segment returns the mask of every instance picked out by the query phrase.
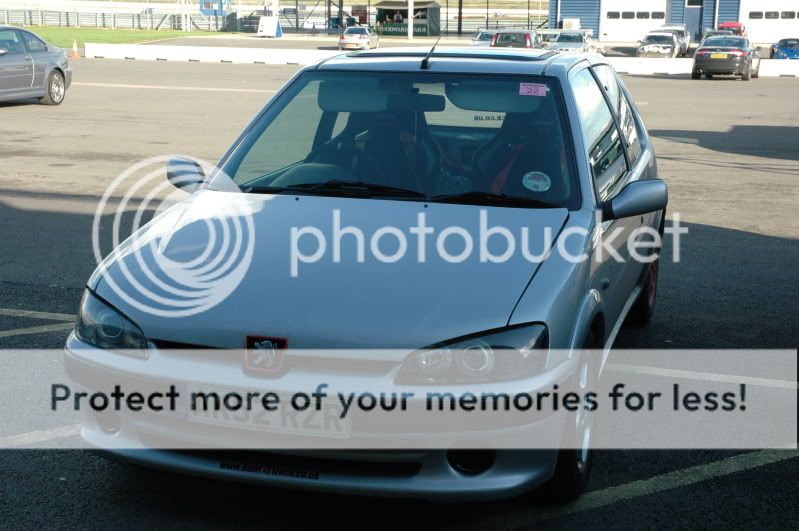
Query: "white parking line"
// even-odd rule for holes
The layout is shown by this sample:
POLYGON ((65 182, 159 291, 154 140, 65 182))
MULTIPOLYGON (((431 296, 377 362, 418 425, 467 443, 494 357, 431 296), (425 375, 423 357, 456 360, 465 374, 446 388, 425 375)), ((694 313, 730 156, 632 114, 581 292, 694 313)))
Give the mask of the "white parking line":
POLYGON ((743 384, 783 389, 797 389, 797 383, 793 381, 752 377, 743 376, 728 374, 719 374, 689 371, 637 365, 619 364, 607 363, 606 370, 624 373, 667 377, 725 383, 739 384, 743 384))
POLYGON ((0 338, 12 337, 16 336, 25 335, 44 333, 64 331, 70 330, 74 328, 74 323, 59 323, 54 324, 7 330, 0 331, 0 338))
POLYGON ((0 308, 0 316, 21 317, 27 317, 39 319, 52 320, 74 321, 77 316, 70 314, 43 312, 32 311, 12 309, 0 308))
POLYGON ((747 453, 708 463, 658 475, 645 479, 586 493, 571 504, 549 508, 538 506, 499 516, 489 521, 482 521, 473 529, 516 529, 528 526, 533 523, 554 519, 603 507, 616 503, 686 486, 775 463, 799 457, 799 450, 765 450, 747 453))
POLYGON ((220 92, 245 93, 267 93, 271 94, 276 92, 276 90, 270 89, 253 89, 237 88, 215 87, 200 87, 182 86, 160 85, 138 84, 123 84, 109 83, 87 82, 73 82, 72 85, 77 86, 105 88, 139 89, 154 90, 189 91, 220 92))
POLYGON ((0 437, 0 448, 11 448, 33 444, 38 444, 52 440, 74 436, 80 434, 81 425, 71 425, 62 427, 39 431, 35 431, 9 436, 0 437))

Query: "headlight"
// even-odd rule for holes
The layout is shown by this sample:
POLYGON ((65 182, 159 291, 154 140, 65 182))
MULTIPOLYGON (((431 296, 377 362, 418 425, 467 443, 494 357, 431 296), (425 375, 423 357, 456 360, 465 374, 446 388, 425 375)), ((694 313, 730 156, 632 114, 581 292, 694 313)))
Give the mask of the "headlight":
POLYGON ((449 341, 414 352, 404 361, 395 379, 396 384, 420 385, 425 384, 457 384, 509 380, 525 378, 539 373, 545 368, 549 338, 546 326, 540 323, 512 327, 449 341))
POLYGON ((127 318, 104 302, 90 291, 85 289, 81 302, 80 309, 76 324, 75 332, 79 339, 96 347, 106 349, 132 351, 127 353, 139 357, 146 357, 147 342, 141 330, 127 318))

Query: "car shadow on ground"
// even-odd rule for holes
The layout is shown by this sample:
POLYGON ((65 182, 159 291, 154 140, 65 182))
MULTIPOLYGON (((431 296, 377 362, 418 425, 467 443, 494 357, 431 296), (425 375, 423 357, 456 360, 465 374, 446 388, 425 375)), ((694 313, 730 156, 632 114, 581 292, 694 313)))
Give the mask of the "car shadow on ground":
POLYGON ((697 145, 706 149, 723 153, 790 160, 799 160, 799 126, 751 125, 734 125, 727 131, 666 130, 662 129, 649 129, 650 136, 675 142, 697 145))

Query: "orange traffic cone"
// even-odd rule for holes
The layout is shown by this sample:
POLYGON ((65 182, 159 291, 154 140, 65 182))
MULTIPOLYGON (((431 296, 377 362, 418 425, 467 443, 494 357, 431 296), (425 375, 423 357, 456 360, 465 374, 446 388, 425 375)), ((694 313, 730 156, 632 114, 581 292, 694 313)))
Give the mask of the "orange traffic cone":
POLYGON ((72 50, 69 57, 72 59, 80 59, 81 57, 77 44, 77 40, 73 40, 73 45, 72 50))

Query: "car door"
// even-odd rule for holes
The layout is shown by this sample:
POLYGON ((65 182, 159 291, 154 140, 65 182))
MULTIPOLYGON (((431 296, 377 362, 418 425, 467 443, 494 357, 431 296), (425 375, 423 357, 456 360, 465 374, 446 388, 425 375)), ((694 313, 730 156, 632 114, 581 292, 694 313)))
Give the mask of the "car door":
MULTIPOLYGON (((591 68, 585 68, 570 76, 570 82, 574 91, 588 153, 595 193, 598 205, 611 200, 631 178, 627 158, 627 150, 624 137, 619 130, 616 111, 607 103, 615 97, 611 94, 606 97, 608 92, 618 92, 618 86, 602 79, 602 85, 607 85, 608 89, 601 88, 591 68)), ((614 324, 622 312, 636 281, 635 272, 640 268, 637 263, 631 264, 627 241, 633 230, 641 224, 638 217, 611 220, 601 222, 597 236, 594 240, 591 263, 592 273, 591 287, 602 294, 608 322, 614 324)), ((601 72, 605 77, 614 73, 610 70, 601 72)))
POLYGON ((9 96, 30 89, 33 74, 24 45, 18 31, 6 28, 0 30, 0 48, 6 51, 0 55, 0 96, 9 96))
POLYGON ((33 73, 32 88, 44 89, 46 83, 46 79, 48 58, 48 48, 46 44, 32 33, 24 30, 18 30, 25 46, 33 73))

